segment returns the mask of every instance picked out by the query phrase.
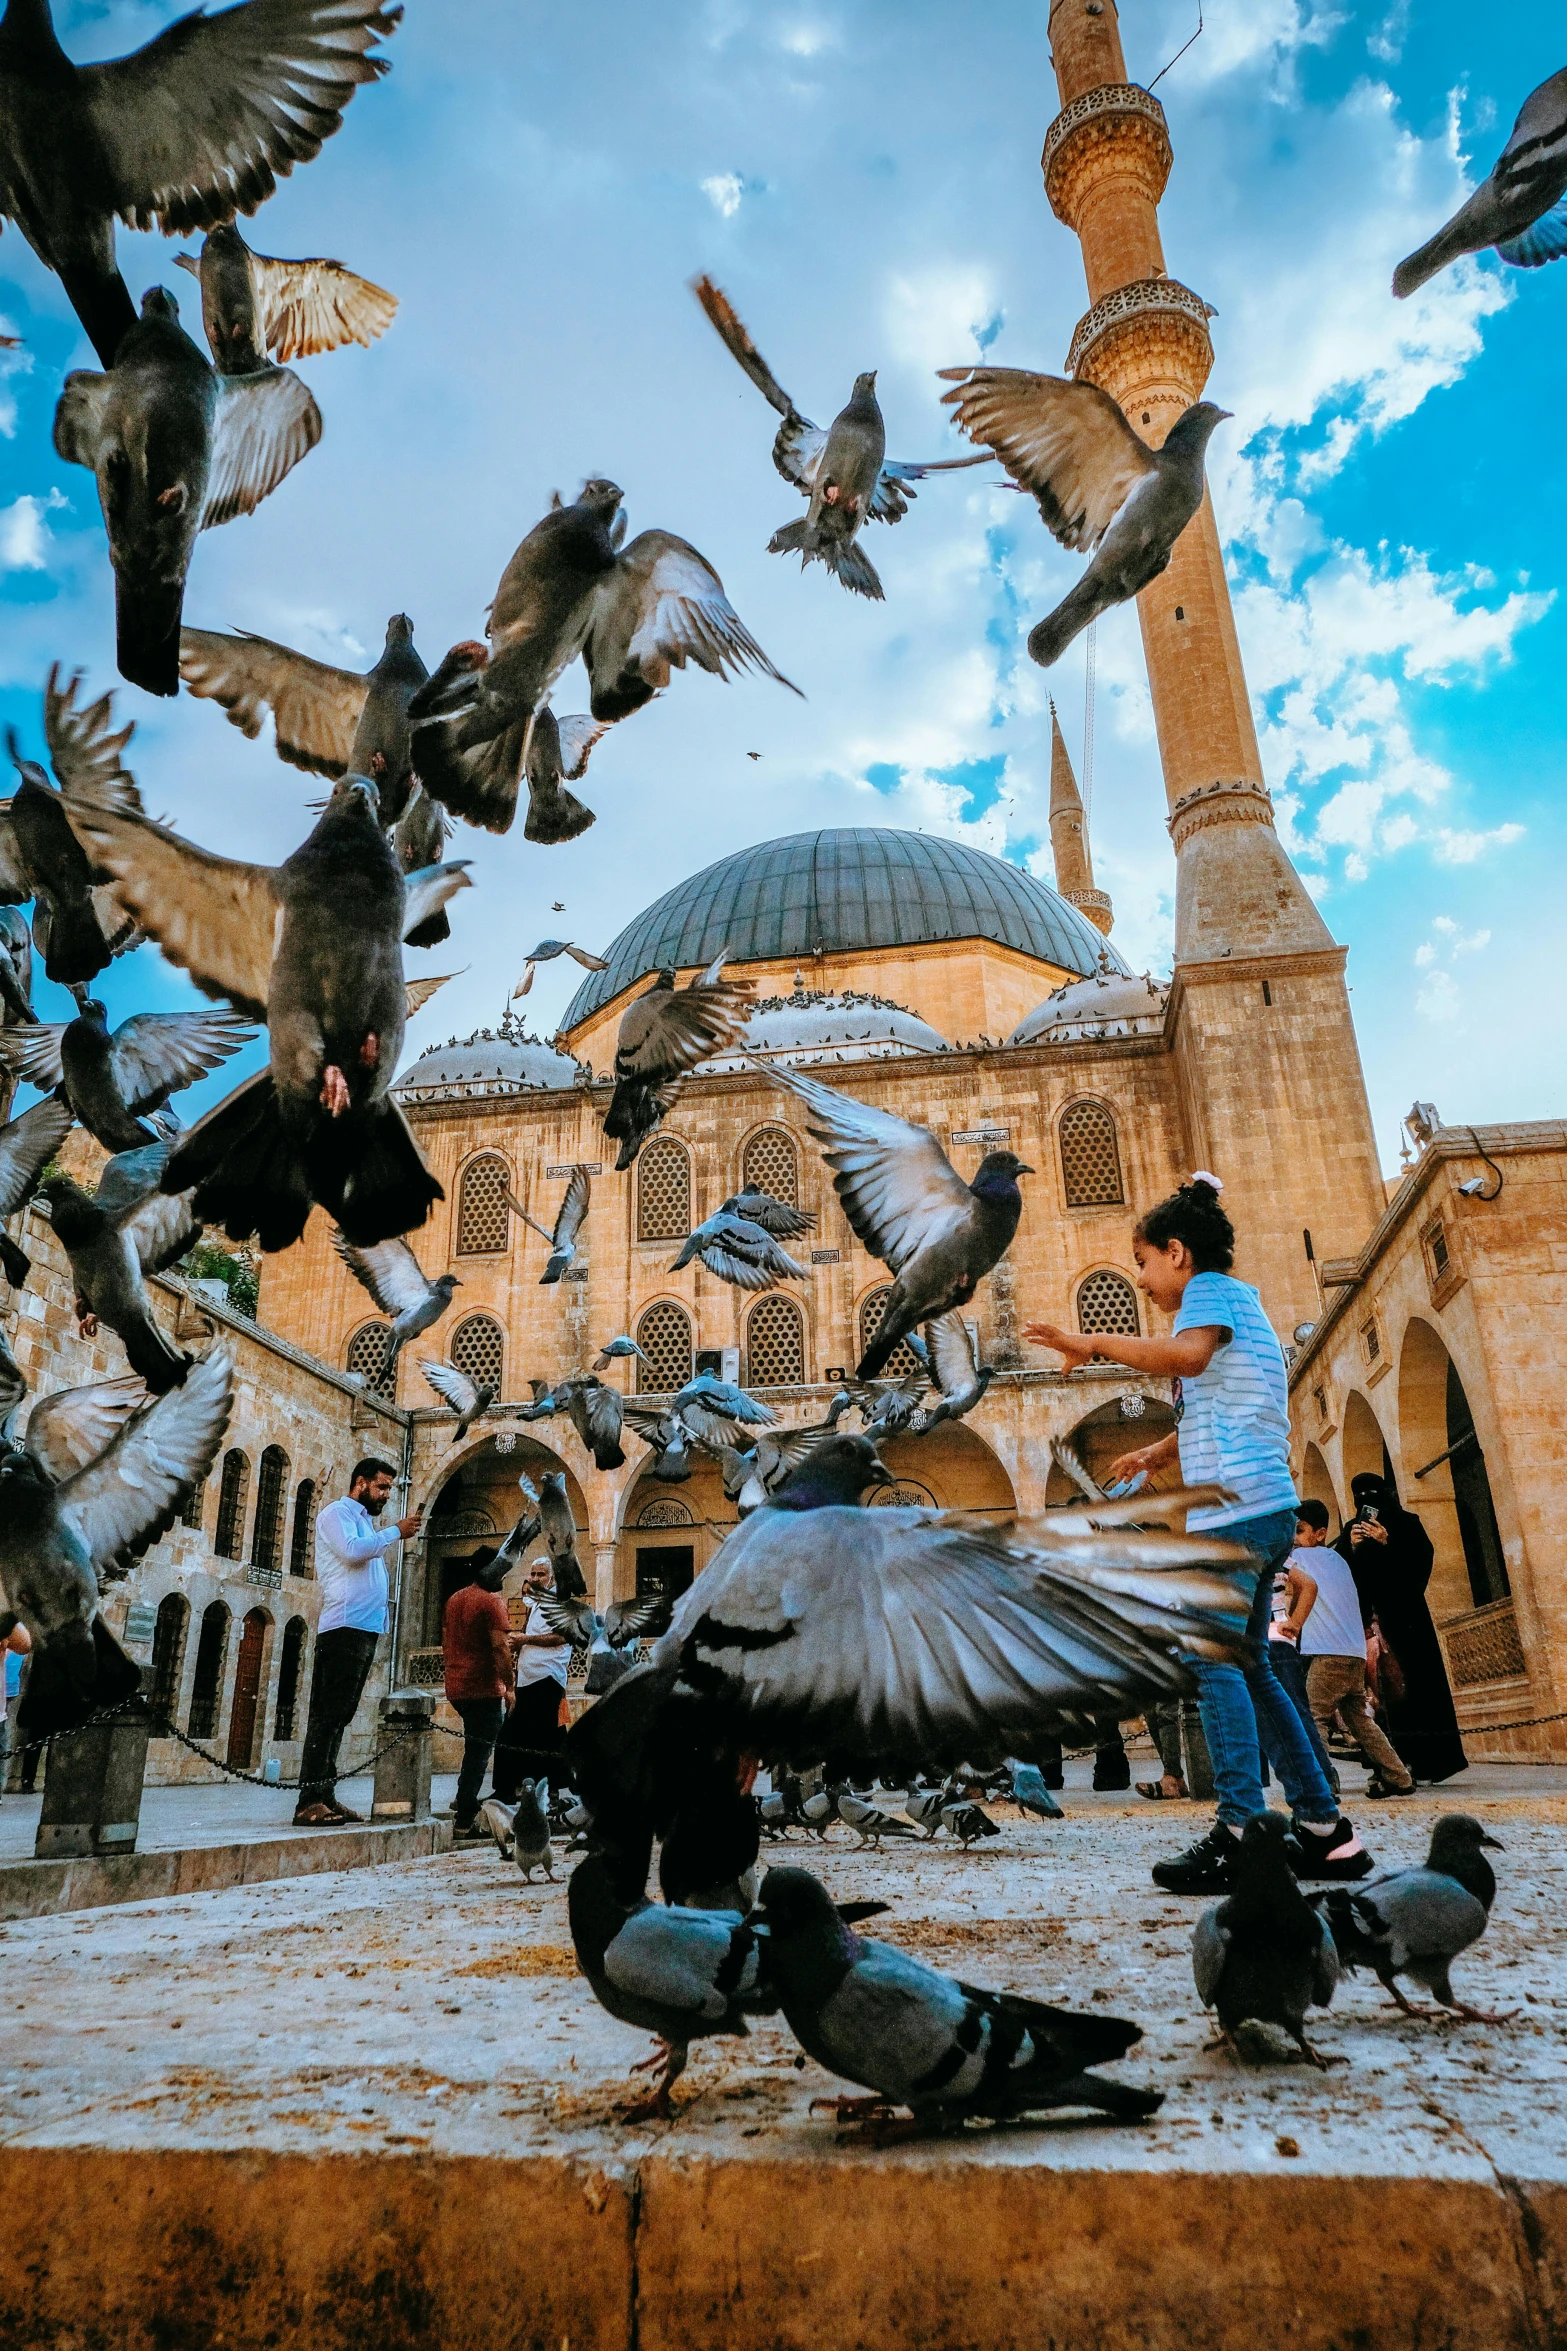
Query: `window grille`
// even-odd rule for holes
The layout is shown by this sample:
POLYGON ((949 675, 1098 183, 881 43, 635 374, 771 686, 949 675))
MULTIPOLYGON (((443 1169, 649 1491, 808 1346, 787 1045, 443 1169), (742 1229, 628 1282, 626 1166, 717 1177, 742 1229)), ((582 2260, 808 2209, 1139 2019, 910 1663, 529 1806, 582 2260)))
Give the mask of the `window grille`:
POLYGON ((308 1579, 313 1575, 313 1539, 316 1509, 316 1481, 304 1478, 296 1489, 289 1560, 289 1574, 295 1578, 308 1579))
POLYGON ((1324 1386, 1318 1385, 1312 1391, 1314 1404, 1319 1420, 1325 1425, 1329 1418, 1327 1395, 1324 1386))
POLYGON ((223 1458, 214 1549, 219 1556, 235 1559, 240 1557, 248 1490, 250 1465, 245 1453, 232 1449, 223 1458))
POLYGON ((638 1158, 638 1240, 655 1241, 686 1238, 690 1230, 691 1192, 690 1158, 683 1146, 667 1135, 653 1139, 638 1158))
POLYGON ((277 1584, 281 1582, 284 1500, 289 1468, 288 1456, 276 1445, 267 1447, 261 1456, 257 1482, 257 1502, 250 1551, 251 1580, 277 1584))
POLYGON ((282 1641, 274 1725, 274 1740, 286 1741, 295 1738, 299 1697, 303 1676, 302 1670, 308 1627, 305 1618, 293 1617, 286 1625, 282 1641))
POLYGON ((151 1710, 154 1718, 152 1737, 169 1736, 177 1708, 189 1611, 188 1602, 178 1593, 169 1593, 159 1604, 155 1626, 151 1670, 151 1710))
POLYGON ((1432 1268, 1436 1278, 1440 1279, 1449 1267, 1449 1250, 1444 1229, 1439 1223, 1430 1228, 1428 1236, 1432 1268))
POLYGON ((470 1161, 462 1173, 459 1194, 457 1253, 466 1255, 502 1253, 509 1247, 509 1214, 505 1198, 512 1182, 506 1160, 498 1154, 485 1153, 470 1161))
POLYGON ((753 1135, 746 1144, 742 1164, 742 1184, 758 1188, 791 1207, 799 1206, 799 1168, 797 1147, 792 1136, 782 1128, 768 1127, 753 1135))
POLYGON ((1139 1319, 1134 1287, 1124 1276, 1108 1269, 1089 1273, 1080 1284, 1077 1295, 1078 1328, 1085 1335, 1105 1334, 1138 1335, 1139 1319))
POLYGON ((1125 1204, 1114 1117, 1100 1101, 1084 1100, 1069 1105, 1059 1121, 1059 1143, 1066 1203, 1070 1207, 1112 1206, 1125 1204))
MULTIPOLYGON (((861 1355, 866 1351, 875 1337, 886 1314, 890 1290, 885 1287, 865 1298, 860 1310, 861 1355)), ((896 1380, 909 1376, 922 1368, 907 1341, 900 1341, 877 1377, 896 1380)))
POLYGON ((635 1335, 649 1361, 637 1361, 638 1391, 658 1393, 671 1392, 684 1386, 693 1375, 693 1332, 690 1318, 677 1303, 661 1300, 649 1307, 640 1319, 635 1335))
POLYGON ((759 1299, 746 1321, 747 1384, 754 1387, 797 1385, 805 1383, 804 1322, 800 1306, 786 1295, 772 1294, 759 1299))
POLYGON ((1379 1332, 1375 1319, 1370 1319, 1362 1325, 1361 1335, 1365 1356, 1368 1364, 1374 1365, 1379 1361, 1381 1354, 1381 1345, 1379 1332))
POLYGON ((227 1635, 231 1614, 223 1602, 209 1604, 202 1617, 188 1725, 189 1736, 198 1739, 210 1738, 216 1729, 223 1682, 227 1635))
POLYGON ((504 1348, 504 1335, 501 1324, 491 1315, 479 1313, 466 1317, 456 1328, 450 1344, 450 1361, 475 1382, 490 1385, 497 1397, 501 1394, 504 1348))
POLYGON ((636 1524, 641 1529, 665 1529, 679 1527, 690 1527, 694 1523, 691 1512, 685 1504, 673 1499, 655 1499, 642 1508, 636 1524))
POLYGON ((917 1482, 905 1479, 877 1487, 865 1497, 867 1506, 932 1509, 938 1507, 930 1490, 917 1482))
POLYGON ((383 1322, 369 1322, 356 1329, 349 1341, 345 1358, 345 1368, 349 1373, 361 1375, 368 1391, 391 1398, 395 1387, 395 1364, 389 1365, 387 1359, 390 1337, 390 1324, 383 1322))
POLYGON ((206 1488, 206 1480, 194 1486, 188 1495, 180 1513, 180 1522, 187 1527, 199 1531, 203 1523, 206 1488))

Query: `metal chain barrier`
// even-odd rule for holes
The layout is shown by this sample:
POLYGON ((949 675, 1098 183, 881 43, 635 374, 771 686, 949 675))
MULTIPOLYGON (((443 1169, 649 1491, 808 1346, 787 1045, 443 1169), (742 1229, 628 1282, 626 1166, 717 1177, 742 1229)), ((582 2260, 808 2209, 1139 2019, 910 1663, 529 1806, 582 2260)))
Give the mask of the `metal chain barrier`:
MULTIPOLYGON (((170 1720, 160 1717, 153 1735, 169 1737, 227 1777, 272 1791, 295 1791, 301 1786, 300 1779, 272 1778, 234 1766, 197 1742, 170 1720)), ((64 1742, 125 1716, 141 1703, 137 1693, 111 1707, 97 1711, 80 1725, 23 1742, 11 1752, 20 1756, 46 1749, 53 1742, 64 1742)), ((359 1762, 340 1766, 336 1777, 346 1779, 363 1776, 382 1756, 428 1731, 461 1744, 464 1733, 434 1721, 403 1730, 380 1744, 359 1762)))

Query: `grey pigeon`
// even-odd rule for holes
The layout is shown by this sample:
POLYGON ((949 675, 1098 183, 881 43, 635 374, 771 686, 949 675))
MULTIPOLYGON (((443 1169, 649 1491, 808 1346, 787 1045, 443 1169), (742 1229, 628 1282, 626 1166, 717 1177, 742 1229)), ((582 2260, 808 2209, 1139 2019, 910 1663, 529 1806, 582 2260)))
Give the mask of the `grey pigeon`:
POLYGON ((500 834, 511 827, 535 716, 563 671, 582 649, 592 622, 595 590, 617 563, 613 529, 622 494, 616 484, 595 477, 569 506, 557 501, 520 544, 503 574, 487 620, 488 645, 469 640, 455 645, 411 704, 415 764, 427 790, 456 816, 500 834))
POLYGON ((386 72, 386 60, 368 52, 395 28, 403 10, 371 0, 255 0, 211 14, 196 7, 130 55, 79 68, 70 62, 53 32, 49 0, 12 0, 0 25, 0 213, 16 222, 33 251, 60 279, 105 368, 111 365, 136 316, 115 259, 114 221, 177 236, 256 209, 297 163, 314 159, 358 87, 386 72))
POLYGON ((1054 2108, 1085 2106, 1119 2122, 1147 2119, 1162 2103, 1161 2094, 1113 2081, 1089 2069, 1121 2058, 1142 2037, 1139 2026, 1098 2013, 1081 2015, 960 1982, 894 1946, 856 1935, 838 1914, 821 1882, 799 1868, 774 1867, 762 1879, 756 1923, 767 1928, 767 1968, 788 2025, 803 2050, 825 2068, 875 2093, 870 2100, 838 2101, 839 2119, 881 2121, 894 2105, 912 2109, 915 2130, 956 2127, 972 2116, 1007 2121, 1054 2108))
POLYGON ((533 1868, 540 1867, 553 1882, 552 1852, 549 1819, 539 1789, 548 1797, 548 1783, 525 1778, 520 1784, 516 1804, 509 1807, 493 1797, 480 1808, 504 1858, 515 1860, 526 1882, 531 1882, 533 1868))
POLYGON ((1299 1889, 1287 1850, 1288 1819, 1270 1811, 1247 1820, 1233 1864, 1232 1891, 1200 1916, 1193 1932, 1192 1956, 1195 1985, 1205 2006, 1216 2010, 1223 2040, 1254 2063, 1276 2053, 1271 2038, 1281 2031, 1319 2068, 1326 2062, 1305 2038, 1307 2008, 1330 2005, 1341 1968, 1328 1925, 1299 1889))
POLYGON ((962 1419, 981 1402, 995 1376, 994 1367, 980 1364, 975 1340, 961 1311, 954 1309, 925 1325, 924 1336, 930 1369, 941 1394, 939 1400, 925 1415, 921 1433, 927 1433, 944 1421, 962 1419))
POLYGON ((350 1274, 364 1287, 381 1313, 387 1317, 390 1327, 382 1374, 389 1391, 395 1387, 395 1366, 402 1347, 435 1325, 449 1310, 455 1288, 461 1285, 460 1277, 448 1272, 428 1281, 407 1241, 396 1237, 363 1248, 352 1243, 335 1227, 330 1238, 337 1255, 350 1274))
POLYGON ((1476 2009, 1455 1996, 1450 1982, 1450 1964, 1484 1934, 1497 1885, 1482 1848, 1504 1849, 1473 1817, 1455 1813, 1436 1820, 1425 1866, 1392 1872, 1355 1888, 1336 1888, 1312 1898, 1330 1928, 1342 1970, 1370 1969, 1405 2014, 1434 2014, 1409 2002, 1396 1981, 1401 1974, 1428 1989, 1443 2009, 1467 2021, 1506 2022, 1508 2016, 1476 2009))
POLYGON ((384 826, 398 825, 414 785, 408 705, 429 674, 413 643, 413 621, 401 612, 388 619, 382 654, 366 673, 340 669, 253 633, 181 630, 179 674, 191 694, 216 701, 247 739, 256 740, 270 711, 278 758, 303 770, 336 779, 350 773, 368 776, 378 789, 378 813, 384 826))
POLYGON ((564 1409, 564 1383, 560 1389, 545 1381, 533 1379, 529 1382, 532 1398, 529 1404, 516 1407, 517 1417, 525 1422, 532 1422, 552 1417, 564 1409))
POLYGON ((429 1384, 458 1417, 450 1439, 454 1445, 463 1442, 474 1421, 486 1414, 496 1399, 497 1391, 492 1384, 476 1380, 449 1360, 433 1361, 421 1357, 420 1367, 429 1384))
POLYGON ((222 859, 132 815, 88 810, 75 819, 94 859, 112 874, 117 894, 162 948, 207 993, 268 1024, 271 1065, 206 1115, 180 1143, 164 1179, 174 1190, 197 1186, 199 1214, 270 1250, 292 1246, 316 1201, 362 1249, 417 1228, 441 1193, 389 1091, 401 1053, 406 1016, 402 939, 468 882, 463 864, 446 864, 405 880, 378 822, 373 785, 357 777, 338 784, 309 839, 278 869, 222 859))
POLYGON ((900 1435, 923 1433, 927 1418, 922 1402, 928 1383, 925 1371, 916 1371, 900 1381, 866 1389, 857 1400, 862 1417, 862 1433, 875 1442, 900 1435))
POLYGON ((1004 1762, 1009 1779, 1009 1799, 1026 1814, 1052 1820, 1064 1817, 1062 1809, 1045 1782, 1042 1771, 1037 1764, 1008 1757, 1004 1762))
POLYGON ((101 1621, 100 1585, 123 1573, 171 1526, 214 1462, 232 1409, 233 1362, 219 1346, 195 1363, 181 1388, 138 1410, 124 1381, 44 1400, 35 1407, 23 1444, 0 1445, 0 1589, 35 1641, 35 1660, 23 1706, 23 1726, 31 1738, 66 1728, 135 1691, 141 1675, 101 1621))
POLYGON ((692 282, 703 309, 734 358, 784 420, 774 441, 773 458, 778 472, 809 499, 808 516, 781 528, 769 542, 769 552, 801 552, 802 565, 821 560, 849 590, 879 601, 883 595, 880 580, 856 538, 866 520, 897 523, 916 494, 912 485, 930 473, 963 469, 986 461, 984 457, 917 463, 886 459, 884 422, 875 394, 875 371, 857 375, 850 400, 825 433, 804 417, 777 381, 723 292, 706 276, 692 282))
POLYGON ((577 1163, 572 1168, 553 1228, 547 1227, 525 1210, 519 1211, 532 1229, 549 1242, 551 1252, 540 1278, 540 1286, 557 1284, 575 1260, 578 1235, 589 1213, 591 1202, 591 1177, 585 1164, 577 1163))
POLYGON ((1517 267, 1536 268, 1567 253, 1567 71, 1563 68, 1537 87, 1524 102, 1498 162, 1459 210, 1430 241, 1398 265, 1393 278, 1394 295, 1403 299, 1459 257, 1494 247, 1503 259, 1517 267))
POLYGON ((1046 526, 1064 547, 1093 554, 1089 567, 1065 599, 1031 631, 1027 644, 1032 659, 1049 668, 1098 614, 1133 597, 1167 568, 1175 542, 1203 502, 1206 447, 1214 429, 1231 414, 1204 400, 1185 409, 1156 451, 1143 441, 1108 394, 1093 384, 1019 370, 982 367, 941 370, 955 386, 945 397, 967 435, 992 447, 1016 482, 1035 497, 1046 526))
POLYGON ((672 1398, 671 1410, 683 1420, 693 1436, 705 1443, 710 1437, 725 1442, 733 1426, 768 1428, 777 1421, 775 1409, 734 1383, 724 1381, 704 1371, 685 1384, 672 1398))
POLYGON ((853 1400, 849 1390, 841 1390, 834 1396, 824 1420, 808 1425, 757 1427, 751 1450, 741 1453, 726 1441, 708 1435, 701 1440, 720 1465, 727 1497, 736 1502, 740 1517, 762 1504, 819 1446, 829 1441, 853 1400))
POLYGON ((756 1062, 754 1066, 802 1100, 812 1136, 829 1147, 823 1153, 845 1213, 862 1245, 886 1263, 894 1276, 882 1321, 857 1367, 859 1380, 873 1379, 908 1332, 969 1302, 981 1280, 1005 1254, 1017 1229, 1022 1203, 1016 1178, 1033 1171, 1010 1150, 987 1151, 971 1184, 964 1184, 929 1130, 853 1099, 784 1065, 756 1062))
MULTIPOLYGON (((426 793, 416 779, 395 825, 389 830, 393 853, 406 879, 410 879, 442 863, 444 851, 452 829, 444 811, 426 793)), ((409 929, 405 943, 418 949, 440 944, 450 936, 450 924, 444 908, 438 907, 409 929)), ((407 1008, 409 1018, 445 979, 410 981, 407 1008)))
POLYGON ((525 1495, 537 1507, 552 1563, 565 1563, 570 1571, 563 1587, 557 1571, 557 1586, 562 1598, 577 1598, 585 1596, 586 1587, 581 1578, 576 1555, 577 1527, 562 1471, 545 1473, 537 1488, 525 1474, 518 1482, 525 1495))
POLYGON ((72 987, 90 982, 116 955, 137 943, 141 933, 105 887, 96 885, 90 860, 69 824, 69 810, 84 803, 141 813, 141 794, 120 760, 134 727, 112 731, 112 706, 109 694, 83 709, 76 706, 79 676, 62 689, 57 665, 51 668, 45 691, 44 720, 50 758, 60 789, 56 790, 42 767, 23 758, 14 733, 8 737, 10 754, 23 781, 11 800, 0 804, 0 903, 11 906, 34 900, 33 937, 49 978, 72 987))
POLYGON ((943 1823, 966 1851, 974 1842, 1000 1835, 999 1825, 977 1804, 961 1799, 954 1800, 949 1796, 940 1808, 943 1823))
POLYGON ((682 989, 673 968, 659 969, 651 987, 630 1003, 620 1022, 614 1065, 615 1089, 604 1119, 604 1134, 621 1144, 616 1163, 618 1172, 630 1167, 647 1138, 671 1108, 689 1071, 735 1042, 743 1026, 752 982, 722 978, 727 949, 682 989))
POLYGON ((946 1824, 943 1817, 943 1791, 938 1790, 912 1791, 905 1799, 904 1814, 922 1831, 928 1841, 933 1840, 946 1824))
POLYGON ((20 1288, 29 1276, 30 1261, 18 1242, 3 1230, 3 1221, 23 1208, 34 1195, 43 1172, 71 1131, 72 1116, 68 1107, 51 1098, 33 1105, 0 1130, 0 1268, 13 1288, 20 1288))
POLYGON ((774 666, 730 604, 718 573, 693 545, 665 530, 643 531, 624 548, 596 588, 589 631, 583 649, 590 682, 590 708, 594 720, 613 723, 638 710, 669 684, 672 670, 691 663, 721 680, 749 669, 761 672, 798 696, 801 691, 774 666))
POLYGON ((692 1229, 670 1271, 681 1270, 698 1257, 708 1271, 727 1284, 751 1293, 774 1289, 785 1278, 807 1278, 807 1269, 794 1260, 768 1230, 744 1217, 720 1210, 692 1229))
POLYGON ((587 970, 600 972, 608 968, 606 961, 568 941, 545 938, 534 948, 526 959, 523 972, 512 992, 513 1000, 523 997, 531 991, 534 972, 537 965, 565 955, 587 970))
POLYGON ((233 221, 211 228, 198 255, 177 254, 174 261, 200 280, 204 328, 215 366, 223 373, 242 374, 262 368, 269 358, 280 362, 327 352, 351 343, 367 347, 390 327, 398 307, 396 297, 334 260, 316 257, 289 261, 259 254, 249 247, 233 221))
POLYGON ((545 1598, 537 1604, 552 1629, 576 1651, 587 1653, 586 1695, 598 1696, 611 1687, 633 1663, 624 1653, 668 1612, 662 1596, 615 1602, 601 1614, 584 1598, 572 1602, 545 1598))
POLYGON ((648 1475, 663 1483, 685 1482, 692 1474, 691 1449, 696 1440, 682 1418, 666 1406, 627 1401, 623 1409, 624 1422, 652 1451, 654 1458, 646 1466, 648 1475))
POLYGON ((195 1083, 255 1037, 254 1027, 237 1014, 223 1011, 135 1015, 110 1034, 103 1002, 82 992, 77 1017, 68 1024, 37 1024, 23 1030, 0 1030, 0 1058, 22 1079, 43 1090, 58 1089, 75 1117, 111 1154, 136 1149, 160 1140, 145 1118, 163 1109, 173 1094, 195 1083))
MULTIPOLYGON (((523 769, 528 787, 528 806, 524 824, 524 839, 549 846, 577 838, 596 821, 594 813, 565 786, 584 775, 591 752, 609 727, 585 714, 572 714, 561 720, 546 702, 535 711, 523 769)), ((520 984, 517 993, 527 992, 520 984)))
POLYGON ((737 1216, 759 1226, 776 1239, 793 1239, 802 1237, 813 1229, 818 1221, 815 1214, 779 1200, 754 1184, 748 1184, 721 1204, 721 1213, 737 1216))
POLYGON ((596 1468, 602 1472, 622 1466, 625 1457, 620 1442, 623 1423, 624 1401, 619 1391, 607 1386, 594 1375, 584 1375, 564 1383, 564 1409, 584 1447, 592 1454, 596 1468))
POLYGON ((645 1352, 634 1338, 622 1334, 615 1337, 604 1344, 594 1362, 592 1368, 594 1372, 602 1372, 613 1361, 635 1358, 645 1362, 650 1361, 645 1352))
POLYGON ((32 1002, 32 942, 25 915, 15 906, 0 903, 0 1028, 30 1024, 35 1018, 32 1002))
POLYGON ((170 1152, 165 1142, 113 1157, 103 1169, 94 1195, 65 1173, 56 1174, 39 1185, 39 1197, 48 1204, 54 1234, 70 1259, 78 1315, 87 1333, 102 1323, 118 1334, 131 1367, 154 1394, 161 1394, 185 1380, 191 1360, 171 1343, 154 1319, 144 1277, 166 1270, 185 1254, 202 1227, 188 1191, 173 1196, 159 1188, 170 1152))
POLYGON ((857 1795, 851 1788, 837 1790, 835 1799, 838 1816, 857 1836, 860 1847, 878 1847, 883 1837, 912 1838, 915 1831, 867 1799, 857 1795))
POLYGON ((54 419, 56 454, 95 473, 116 578, 117 663, 123 676, 152 693, 173 697, 179 690, 180 621, 187 573, 198 533, 254 511, 319 440, 322 420, 312 394, 292 371, 269 366, 246 376, 219 375, 179 324, 177 303, 167 290, 156 286, 143 296, 141 319, 122 337, 110 372, 77 371, 67 376, 54 419))

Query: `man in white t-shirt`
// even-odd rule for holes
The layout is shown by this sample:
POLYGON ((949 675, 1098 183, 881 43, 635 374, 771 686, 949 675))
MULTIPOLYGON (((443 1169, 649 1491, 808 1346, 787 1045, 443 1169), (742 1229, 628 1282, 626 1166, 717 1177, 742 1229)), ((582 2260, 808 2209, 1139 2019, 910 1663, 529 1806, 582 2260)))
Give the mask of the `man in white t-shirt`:
POLYGON ((1317 1586, 1316 1598, 1300 1629, 1299 1648, 1306 1675, 1309 1704, 1325 1744, 1335 1710, 1375 1774, 1366 1794, 1372 1798, 1411 1794, 1415 1779, 1374 1718, 1368 1699, 1364 1627, 1350 1564, 1327 1543, 1330 1518, 1325 1504, 1309 1499, 1300 1503, 1294 1559, 1298 1558, 1317 1586))
POLYGON ((523 1777, 549 1776, 564 1747, 565 1731, 560 1719, 567 1685, 571 1647, 550 1624, 540 1605, 555 1589, 550 1560, 540 1557, 528 1567, 522 1591, 529 1604, 523 1631, 510 1636, 516 1653, 516 1685, 513 1701, 496 1743, 492 1767, 494 1793, 504 1802, 514 1802, 523 1777))
POLYGON ((369 1456, 354 1465, 347 1495, 321 1510, 316 1521, 315 1567, 325 1600, 318 1625, 295 1825, 322 1827, 349 1824, 363 1818, 336 1800, 340 1742, 360 1703, 379 1639, 387 1623, 389 1589, 386 1558, 399 1542, 418 1533, 422 1514, 411 1514, 382 1529, 375 1523, 391 1494, 398 1473, 388 1464, 369 1456))

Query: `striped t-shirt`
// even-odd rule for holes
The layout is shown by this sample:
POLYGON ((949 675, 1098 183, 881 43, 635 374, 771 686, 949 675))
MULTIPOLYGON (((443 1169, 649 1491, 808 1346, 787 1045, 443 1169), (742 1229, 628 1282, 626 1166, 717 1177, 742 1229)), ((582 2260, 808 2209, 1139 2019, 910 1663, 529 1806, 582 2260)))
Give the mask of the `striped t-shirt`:
POLYGON ((1297 1499, 1288 1461, 1289 1427, 1286 1372, 1281 1346, 1263 1310, 1257 1288, 1211 1270, 1196 1274, 1185 1288, 1173 1330, 1220 1327, 1225 1333, 1205 1372, 1174 1382, 1181 1471, 1186 1484, 1220 1483, 1241 1497, 1235 1504, 1190 1512, 1189 1529, 1224 1526, 1264 1513, 1293 1509, 1297 1499))

